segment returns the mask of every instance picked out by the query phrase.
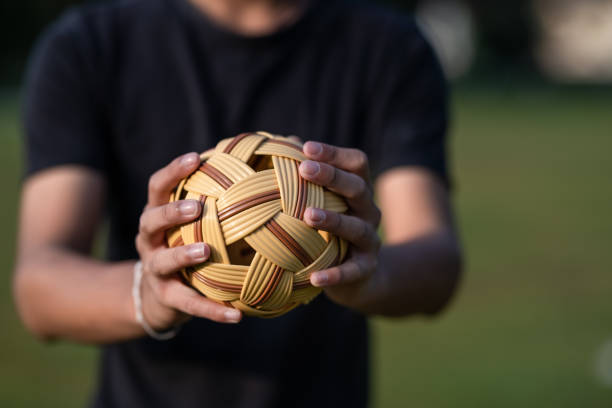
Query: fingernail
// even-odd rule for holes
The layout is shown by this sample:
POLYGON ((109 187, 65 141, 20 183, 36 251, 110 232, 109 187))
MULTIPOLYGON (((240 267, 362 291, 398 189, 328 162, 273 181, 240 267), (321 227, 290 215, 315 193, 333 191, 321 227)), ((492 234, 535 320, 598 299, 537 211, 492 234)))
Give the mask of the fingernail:
POLYGON ((195 153, 190 153, 183 155, 180 159, 179 164, 184 167, 192 167, 195 163, 199 161, 199 156, 195 153))
POLYGON ((316 176, 319 172, 320 171, 320 167, 318 163, 313 161, 305 161, 301 163, 300 167, 300 171, 304 174, 310 177, 312 177, 316 176))
POLYGON ((319 273, 313 273, 310 278, 311 282, 314 286, 324 286, 328 281, 328 276, 326 273, 322 272, 317 272, 319 273))
POLYGON ((197 243, 192 245, 187 249, 188 256, 189 255, 192 259, 197 260, 204 260, 208 258, 207 250, 207 246, 203 243, 197 243))
POLYGON ((319 224, 326 220, 326 216, 325 212, 319 209, 315 208, 307 208, 306 211, 306 216, 309 221, 314 224, 319 224))
POLYGON ((229 309, 231 310, 227 310, 224 314, 225 318, 228 322, 237 322, 240 320, 241 314, 238 310, 234 309, 229 309))
POLYGON ((198 208, 195 200, 184 200, 179 203, 178 208, 179 212, 183 215, 188 216, 197 214, 196 213, 198 208))
POLYGON ((320 143, 308 141, 304 146, 304 151, 310 156, 318 156, 322 151, 322 146, 320 143))

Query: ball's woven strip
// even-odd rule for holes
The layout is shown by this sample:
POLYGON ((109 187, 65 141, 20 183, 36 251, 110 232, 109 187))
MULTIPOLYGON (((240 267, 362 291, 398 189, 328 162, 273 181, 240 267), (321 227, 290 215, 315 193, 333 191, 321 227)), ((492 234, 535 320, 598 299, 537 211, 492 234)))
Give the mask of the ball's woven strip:
POLYGON ((205 241, 211 249, 211 255, 206 263, 182 271, 187 281, 207 297, 239 309, 248 314, 264 317, 273 317, 285 313, 300 304, 310 302, 321 290, 310 285, 309 278, 313 271, 324 269, 341 261, 347 252, 346 242, 326 232, 313 229, 302 221, 306 207, 317 207, 344 213, 347 208, 343 200, 333 193, 302 178, 298 170, 300 162, 306 159, 299 144, 289 139, 263 132, 244 133, 232 138, 222 140, 215 148, 201 154, 201 164, 198 170, 180 182, 170 201, 185 199, 199 200, 202 205, 201 217, 192 222, 170 230, 167 237, 170 248, 205 241))

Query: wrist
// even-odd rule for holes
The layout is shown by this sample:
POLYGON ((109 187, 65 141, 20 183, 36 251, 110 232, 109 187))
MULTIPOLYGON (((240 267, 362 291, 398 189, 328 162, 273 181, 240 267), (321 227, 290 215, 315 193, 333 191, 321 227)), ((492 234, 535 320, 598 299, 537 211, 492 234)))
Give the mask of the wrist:
POLYGON ((162 331, 159 330, 150 325, 149 322, 145 316, 144 309, 144 304, 142 295, 143 279, 143 274, 142 263, 139 261, 134 264, 133 271, 132 297, 134 314, 136 322, 138 323, 147 335, 157 340, 168 340, 176 336, 176 335, 180 327, 175 327, 162 331))
POLYGON ((125 286, 123 292, 121 304, 121 314, 122 318, 121 321, 124 327, 129 328, 130 338, 144 335, 144 332, 141 326, 136 319, 136 312, 133 297, 133 275, 136 262, 134 261, 130 261, 128 262, 122 262, 121 265, 122 273, 125 277, 125 286))

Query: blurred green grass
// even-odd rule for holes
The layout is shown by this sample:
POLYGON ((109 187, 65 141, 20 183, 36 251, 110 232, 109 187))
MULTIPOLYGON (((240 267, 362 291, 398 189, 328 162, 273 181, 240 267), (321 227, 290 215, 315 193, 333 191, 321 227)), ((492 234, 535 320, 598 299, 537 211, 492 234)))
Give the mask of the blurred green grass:
MULTIPOLYGON (((373 405, 377 407, 533 407, 612 406, 612 389, 601 386, 594 373, 595 354, 601 345, 612 338, 610 295, 612 291, 611 218, 612 135, 611 90, 555 87, 485 89, 457 88, 453 100, 452 156, 455 179, 455 201, 467 259, 465 275, 459 293, 445 314, 436 320, 412 319, 407 320, 375 319, 373 323, 373 405)), ((14 235, 21 160, 17 97, 15 91, 0 92, 0 178, 4 192, 0 220, 4 238, 0 247, 0 262, 6 277, 0 283, 0 316, 3 320, 0 341, 0 407, 80 407, 87 401, 95 371, 96 354, 93 348, 60 343, 47 346, 36 342, 23 330, 15 314, 10 293, 10 278, 14 249, 14 235)))

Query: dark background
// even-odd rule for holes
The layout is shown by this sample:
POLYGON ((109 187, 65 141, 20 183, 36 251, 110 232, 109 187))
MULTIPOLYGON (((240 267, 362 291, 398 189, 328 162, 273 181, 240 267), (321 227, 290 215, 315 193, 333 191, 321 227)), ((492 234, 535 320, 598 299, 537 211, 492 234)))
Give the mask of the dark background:
MULTIPOLYGON (((455 185, 453 197, 466 254, 466 272, 458 294, 445 314, 437 319, 372 319, 373 355, 373 407, 612 407, 612 156, 612 91, 610 84, 612 68, 612 37, 611 0, 473 1, 463 3, 471 13, 473 24, 473 57, 468 68, 452 77, 450 153, 455 185), (564 68, 540 50, 543 29, 541 17, 561 19, 560 7, 571 3, 596 7, 589 12, 570 11, 564 15, 583 18, 581 28, 573 31, 564 68), (591 60, 611 61, 590 71, 591 60), (544 6, 539 17, 534 13, 536 3, 544 6)), ((0 202, 0 323, 0 407, 82 407, 88 398, 95 373, 96 350, 92 347, 65 343, 43 344, 33 339, 21 326, 12 303, 10 279, 13 267, 16 223, 22 164, 22 134, 19 111, 23 71, 30 48, 42 29, 66 8, 79 2, 64 0, 0 1, 0 184, 3 193, 0 202)), ((393 7, 418 11, 426 2, 393 1, 393 7)), ((468 49, 450 48, 466 56, 468 49)), ((565 19, 560 27, 574 27, 565 19)), ((436 4, 458 4, 448 0, 436 4)))

